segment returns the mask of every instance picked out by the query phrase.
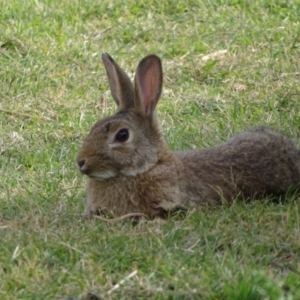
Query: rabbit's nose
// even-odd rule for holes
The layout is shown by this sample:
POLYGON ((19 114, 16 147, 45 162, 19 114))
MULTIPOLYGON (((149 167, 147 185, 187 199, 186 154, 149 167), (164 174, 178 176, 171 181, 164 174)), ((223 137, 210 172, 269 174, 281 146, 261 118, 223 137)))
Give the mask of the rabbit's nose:
POLYGON ((86 162, 86 159, 82 159, 77 162, 80 170, 82 170, 86 162))
POLYGON ((84 159, 79 159, 77 162, 79 169, 82 174, 88 175, 89 171, 90 173, 89 163, 88 165, 88 161, 85 157, 84 159))

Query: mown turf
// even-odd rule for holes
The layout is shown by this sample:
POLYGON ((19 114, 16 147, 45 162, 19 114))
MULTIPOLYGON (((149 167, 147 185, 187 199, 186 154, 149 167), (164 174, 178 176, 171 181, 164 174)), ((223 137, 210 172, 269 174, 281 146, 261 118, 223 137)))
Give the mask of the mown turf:
POLYGON ((101 52, 108 51, 132 77, 139 60, 150 52, 162 56, 164 71, 164 92, 158 108, 164 134, 172 150, 212 146, 245 129, 260 124, 270 126, 298 139, 300 124, 300 4, 296 1, 257 0, 253 1, 183 1, 140 1, 74 0, 56 1, 2 0, 0 14, 0 265, 0 298, 5 299, 271 299, 300 299, 300 243, 299 198, 290 196, 286 203, 237 203, 229 207, 205 208, 189 211, 185 219, 173 218, 164 222, 155 221, 134 226, 127 222, 106 223, 99 220, 88 221, 82 218, 85 178, 79 175, 75 165, 75 157, 82 141, 95 121, 110 114, 115 110, 100 57, 101 52))

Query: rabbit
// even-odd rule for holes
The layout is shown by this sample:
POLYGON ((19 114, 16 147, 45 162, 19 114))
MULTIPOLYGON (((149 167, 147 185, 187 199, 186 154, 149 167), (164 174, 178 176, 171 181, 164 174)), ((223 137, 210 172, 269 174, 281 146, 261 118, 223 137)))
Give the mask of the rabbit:
POLYGON ((98 121, 92 128, 77 157, 77 164, 81 173, 88 176, 86 206, 85 212, 87 216, 111 213, 117 218, 131 213, 139 213, 149 218, 166 218, 170 213, 198 205, 230 203, 236 199, 263 199, 268 196, 279 197, 291 189, 296 189, 300 181, 300 153, 292 140, 280 133, 264 127, 259 127, 245 131, 216 146, 210 148, 179 152, 171 151, 163 138, 155 110, 162 91, 163 76, 161 60, 157 55, 148 55, 139 62, 133 84, 130 79, 108 53, 102 53, 102 60, 105 67, 112 96, 119 110, 111 116, 98 121))

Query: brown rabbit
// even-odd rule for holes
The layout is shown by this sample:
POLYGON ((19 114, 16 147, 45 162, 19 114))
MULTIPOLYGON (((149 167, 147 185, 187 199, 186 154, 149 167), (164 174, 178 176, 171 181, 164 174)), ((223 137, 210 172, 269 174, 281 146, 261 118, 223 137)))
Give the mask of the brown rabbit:
POLYGON ((211 148, 185 152, 171 152, 162 136, 156 115, 155 108, 161 94, 163 77, 160 57, 150 55, 141 60, 136 71, 134 86, 128 76, 108 54, 104 52, 102 59, 105 66, 112 95, 118 107, 117 113, 96 123, 85 141, 77 158, 77 163, 81 172, 89 177, 87 185, 86 214, 91 215, 110 210, 116 217, 131 213, 141 213, 151 218, 157 216, 163 217, 175 210, 198 204, 215 204, 224 201, 229 203, 237 197, 261 199, 266 196, 279 196, 292 188, 296 188, 300 181, 300 153, 290 139, 279 133, 262 127, 246 131, 235 136, 220 145, 211 148))

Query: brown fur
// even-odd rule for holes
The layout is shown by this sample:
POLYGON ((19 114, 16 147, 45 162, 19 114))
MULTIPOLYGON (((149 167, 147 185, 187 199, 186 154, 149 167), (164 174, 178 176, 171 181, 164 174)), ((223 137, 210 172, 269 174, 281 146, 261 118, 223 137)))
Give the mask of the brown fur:
POLYGON ((108 54, 103 54, 102 58, 106 69, 113 97, 119 108, 117 113, 96 123, 85 142, 77 158, 80 171, 89 177, 87 185, 86 214, 94 214, 109 211, 118 217, 130 213, 141 213, 151 217, 165 217, 168 212, 193 205, 204 204, 215 204, 224 201, 229 203, 238 197, 246 199, 261 199, 266 196, 280 196, 292 188, 297 187, 300 181, 300 153, 291 140, 280 133, 261 127, 246 131, 217 146, 207 149, 184 152, 173 152, 169 150, 161 134, 155 111, 155 107, 160 97, 162 85, 162 72, 160 59, 153 55, 144 58, 138 66, 135 79, 135 86, 132 85, 127 75, 108 54), (129 133, 129 138, 124 142, 116 139, 118 132, 125 128, 129 133))

